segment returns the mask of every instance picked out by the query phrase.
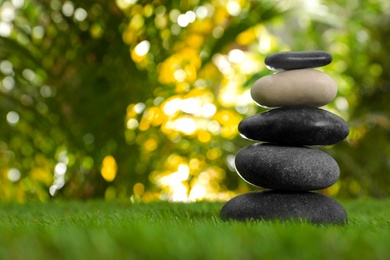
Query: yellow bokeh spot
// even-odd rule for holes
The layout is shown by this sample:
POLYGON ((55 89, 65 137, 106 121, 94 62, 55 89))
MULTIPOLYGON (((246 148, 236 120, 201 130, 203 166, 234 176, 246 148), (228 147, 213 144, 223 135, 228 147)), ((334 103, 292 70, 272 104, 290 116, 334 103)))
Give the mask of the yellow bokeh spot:
POLYGON ((140 67, 144 68, 148 65, 149 59, 148 61, 147 55, 145 55, 139 56, 135 51, 135 49, 131 49, 133 50, 130 50, 130 55, 133 61, 139 65, 140 67))
POLYGON ((144 8, 144 14, 146 17, 150 17, 153 13, 154 9, 153 5, 149 4, 147 4, 144 8))
POLYGON ((41 182, 47 185, 50 185, 53 181, 53 174, 49 171, 43 168, 33 168, 31 171, 30 176, 31 180, 41 182))
POLYGON ((334 196, 338 194, 339 191, 341 186, 340 181, 337 181, 337 182, 328 188, 327 187, 324 191, 324 193, 330 196, 334 196))
POLYGON ((149 119, 151 122, 152 126, 157 126, 161 124, 166 120, 166 116, 165 115, 160 107, 153 107, 149 109, 148 114, 149 119))
POLYGON ((212 148, 214 149, 209 149, 206 154, 207 158, 211 160, 214 160, 218 158, 222 155, 222 152, 220 148, 212 148))
POLYGON ((241 120, 242 120, 242 116, 235 112, 228 110, 221 110, 217 112, 215 116, 215 120, 216 120, 223 126, 229 126, 236 127, 241 120))
POLYGON ((177 51, 176 53, 169 57, 163 62, 159 64, 157 68, 159 73, 159 82, 163 84, 173 84, 186 82, 187 83, 192 83, 198 78, 197 71, 201 65, 201 61, 199 57, 199 51, 195 49, 187 47, 184 47, 177 51))
POLYGON ((142 197, 142 201, 148 203, 146 202, 160 201, 160 193, 158 192, 145 192, 142 197))
POLYGON ((144 147, 146 151, 151 152, 155 150, 156 148, 157 150, 158 144, 155 138, 150 138, 144 143, 144 147))
POLYGON ((252 43, 256 40, 256 32, 257 28, 255 27, 253 27, 239 34, 236 39, 237 44, 246 46, 252 43))
POLYGON ((140 131, 145 131, 149 129, 150 127, 150 122, 146 119, 144 118, 146 117, 142 117, 138 127, 140 131))
POLYGON ((204 43, 204 38, 199 34, 192 34, 188 36, 186 40, 188 45, 194 48, 200 48, 204 43))
POLYGON ((135 0, 117 0, 115 1, 117 6, 121 9, 123 10, 131 6, 132 5, 137 1, 135 0))
POLYGON ((137 36, 135 31, 129 28, 123 33, 123 41, 128 44, 132 44, 136 39, 136 35, 137 36))
POLYGON ((107 155, 103 160, 102 166, 101 169, 101 174, 104 179, 108 182, 110 182, 114 180, 116 176, 117 170, 117 165, 116 161, 114 157, 110 155, 107 155))
POLYGON ((213 17, 215 25, 216 24, 222 24, 226 19, 229 15, 226 9, 224 8, 218 8, 218 10, 217 8, 213 17))
POLYGON ((144 19, 140 14, 139 16, 138 14, 133 16, 130 22, 130 27, 136 30, 137 30, 143 27, 144 25, 144 19))
POLYGON ((163 31, 160 32, 160 34, 162 39, 168 39, 170 37, 170 33, 171 33, 169 29, 165 29, 168 23, 168 20, 166 16, 160 15, 162 16, 156 16, 154 22, 156 27, 163 31))
POLYGON ((143 115, 139 124, 139 130, 144 131, 148 130, 151 126, 158 126, 162 124, 167 118, 163 111, 160 107, 152 107, 145 110, 145 111, 143 115))
POLYGON ((133 193, 138 196, 142 196, 144 194, 145 190, 145 188, 143 184, 141 183, 136 183, 133 187, 133 193))
POLYGON ((132 104, 128 105, 128 106, 126 110, 127 114, 126 115, 126 121, 130 119, 131 118, 135 117, 137 114, 135 110, 134 111, 135 104, 132 104))
POLYGON ((200 131, 198 134, 198 140, 203 143, 206 143, 210 141, 211 139, 211 134, 209 132, 205 131, 200 131))
POLYGON ((180 82, 176 84, 176 85, 175 91, 178 93, 184 93, 189 91, 190 85, 186 82, 180 82))
POLYGON ((225 126, 222 128, 221 135, 223 138, 230 139, 234 138, 238 133, 237 127, 236 123, 235 125, 229 126, 225 126))
POLYGON ((196 158, 192 158, 189 162, 189 166, 191 170, 191 171, 196 172, 200 171, 203 166, 204 168, 204 158, 199 158, 201 159, 196 158))
POLYGON ((353 142, 356 141, 357 141, 365 136, 367 130, 366 130, 365 126, 361 126, 357 128, 353 127, 351 127, 349 136, 348 137, 349 140, 353 142))
POLYGON ((101 25, 97 23, 93 24, 90 28, 90 33, 93 38, 98 39, 96 38, 101 38, 103 35, 104 31, 101 25))
POLYGON ((214 26, 213 22, 209 19, 206 19, 202 20, 196 20, 194 24, 191 28, 192 31, 200 34, 206 35, 206 36, 210 34, 212 31, 214 27, 214 26))

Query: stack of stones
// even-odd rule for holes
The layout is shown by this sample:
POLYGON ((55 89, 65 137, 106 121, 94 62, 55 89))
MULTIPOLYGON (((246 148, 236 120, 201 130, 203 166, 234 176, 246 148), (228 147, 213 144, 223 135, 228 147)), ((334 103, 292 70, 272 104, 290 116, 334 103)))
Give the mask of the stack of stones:
POLYGON ((273 108, 265 112, 247 118, 240 122, 238 129, 244 138, 260 142, 242 148, 238 153, 235 160, 237 173, 249 184, 265 188, 270 190, 253 192, 237 196, 226 203, 221 210, 221 218, 225 220, 231 219, 238 220, 258 219, 271 220, 283 220, 298 219, 312 223, 325 224, 343 224, 347 222, 347 214, 344 208, 335 200, 318 192, 311 191, 324 189, 332 185, 338 180, 340 173, 339 167, 336 161, 326 153, 312 147, 332 145, 345 139, 349 133, 349 127, 343 119, 328 111, 318 108, 327 104, 335 98, 338 89, 336 83, 328 75, 312 68, 324 66, 332 61, 332 55, 323 51, 303 51, 299 52, 283 52, 272 54, 266 58, 265 63, 269 69, 278 71, 274 74, 265 76, 256 81, 251 89, 251 94, 254 101, 261 106, 273 108))

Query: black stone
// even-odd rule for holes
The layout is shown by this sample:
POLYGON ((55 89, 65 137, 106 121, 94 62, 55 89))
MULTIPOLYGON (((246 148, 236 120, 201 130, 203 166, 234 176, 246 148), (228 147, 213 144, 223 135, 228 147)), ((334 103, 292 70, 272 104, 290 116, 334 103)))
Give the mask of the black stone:
POLYGON ((272 189, 295 191, 320 190, 328 187, 335 183, 339 177, 340 173, 339 167, 336 161, 328 154, 320 150, 304 147, 295 147, 256 143, 240 149, 235 158, 235 164, 237 172, 245 181, 256 186, 272 189))
POLYGON ((312 68, 324 66, 329 64, 332 60, 332 56, 330 53, 323 51, 297 51, 295 52, 281 52, 272 54, 266 57, 265 62, 266 66, 270 69, 275 70, 290 70, 297 69, 312 68))
POLYGON ((319 193, 311 192, 288 192, 267 191, 263 192, 254 192, 240 195, 232 199, 225 204, 220 213, 220 217, 224 220, 236 220, 240 221, 253 220, 279 220, 283 221, 292 220, 301 220, 315 224, 346 224, 348 220, 347 213, 341 204, 329 197, 319 193))
POLYGON ((243 120, 239 124, 238 129, 242 136, 248 139, 288 145, 331 145, 341 141, 347 137, 349 133, 349 126, 343 119, 336 115, 325 110, 313 107, 303 106, 287 106, 270 110, 266 112, 254 115, 243 120))

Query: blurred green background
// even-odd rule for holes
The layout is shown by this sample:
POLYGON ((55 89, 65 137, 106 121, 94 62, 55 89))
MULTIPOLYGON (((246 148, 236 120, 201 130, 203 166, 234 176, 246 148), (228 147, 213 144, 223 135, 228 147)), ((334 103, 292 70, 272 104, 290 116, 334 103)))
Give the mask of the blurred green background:
POLYGON ((249 94, 250 85, 259 77, 272 73, 264 67, 264 58, 273 52, 321 49, 333 54, 333 63, 320 69, 335 79, 339 87, 337 98, 324 108, 343 117, 352 128, 347 140, 330 147, 318 147, 334 157, 341 167, 341 178, 336 184, 322 192, 340 198, 374 197, 378 198, 390 196, 390 47, 390 2, 386 0, 307 1, 235 0, 148 0, 71 0, 0 0, 0 200, 23 202, 34 200, 46 201, 55 198, 80 199, 97 198, 148 201, 159 199, 174 201, 223 200, 233 195, 254 189, 239 178, 233 167, 234 156, 240 148, 250 143, 239 136, 236 126, 243 118, 265 110, 255 105, 249 94))

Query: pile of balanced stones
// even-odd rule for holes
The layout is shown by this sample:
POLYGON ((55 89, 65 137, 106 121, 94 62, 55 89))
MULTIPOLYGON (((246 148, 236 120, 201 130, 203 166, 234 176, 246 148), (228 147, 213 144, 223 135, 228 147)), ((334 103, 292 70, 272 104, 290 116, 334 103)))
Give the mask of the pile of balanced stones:
POLYGON ((238 127, 239 132, 244 138, 259 142, 244 147, 236 155, 235 162, 237 173, 247 182, 255 186, 266 188, 267 190, 242 194, 228 201, 223 207, 220 214, 223 220, 297 220, 319 224, 343 224, 347 222, 347 214, 342 205, 332 198, 316 191, 330 187, 339 179, 340 171, 337 163, 330 155, 312 146, 327 146, 340 142, 348 136, 349 132, 348 124, 340 117, 326 110, 319 108, 329 103, 335 98, 338 88, 334 80, 325 73, 315 69, 329 64, 332 60, 331 54, 324 51, 300 51, 296 52, 283 52, 272 54, 264 60, 268 69, 275 70, 275 74, 265 76, 257 80, 251 88, 251 96, 258 105, 269 108, 268 111, 249 117, 241 121, 238 127))

